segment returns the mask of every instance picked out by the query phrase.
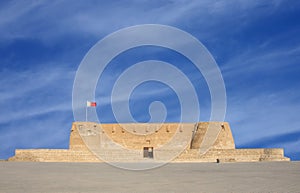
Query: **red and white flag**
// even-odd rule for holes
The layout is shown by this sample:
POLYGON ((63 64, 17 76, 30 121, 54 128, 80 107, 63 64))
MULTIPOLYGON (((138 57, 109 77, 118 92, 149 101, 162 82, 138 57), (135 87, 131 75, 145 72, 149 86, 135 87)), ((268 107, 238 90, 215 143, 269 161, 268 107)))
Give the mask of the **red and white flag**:
POLYGON ((96 107, 97 103, 96 105, 96 102, 93 102, 87 101, 87 107, 96 107))

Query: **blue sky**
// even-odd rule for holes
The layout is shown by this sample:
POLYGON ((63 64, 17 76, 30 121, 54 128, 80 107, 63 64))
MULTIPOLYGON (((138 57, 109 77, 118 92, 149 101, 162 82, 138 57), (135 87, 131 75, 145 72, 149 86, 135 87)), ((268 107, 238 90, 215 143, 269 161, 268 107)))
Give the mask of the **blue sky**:
MULTIPOLYGON (((92 46, 107 35, 117 30, 134 25, 151 23, 170 25, 188 32, 201 41, 213 55, 223 75, 227 93, 227 111, 225 120, 230 122, 237 148, 259 148, 284 147, 286 155, 295 160, 300 160, 300 75, 300 2, 291 0, 283 1, 278 0, 262 1, 251 0, 213 1, 209 0, 197 1, 127 1, 122 1, 30 1, 0 1, 0 8, 0 120, 0 159, 5 159, 13 155, 16 148, 67 148, 71 125, 74 120, 72 110, 72 93, 73 83, 77 68, 85 55, 92 46)), ((183 57, 169 50, 150 46, 137 49, 133 49, 123 53, 112 61, 99 81, 96 91, 97 110, 99 118, 104 122, 115 121, 108 101, 113 83, 121 72, 133 63, 151 59, 155 59, 173 63, 185 73, 197 87, 201 108, 201 120, 208 120, 210 101, 208 88, 201 74, 195 72, 193 65, 181 65, 189 63, 183 57)), ((158 82, 146 82, 134 90, 130 104, 133 115, 137 121, 144 122, 149 120, 148 107, 151 101, 158 100, 164 102, 168 111, 167 122, 178 122, 178 99, 168 86, 158 82)))

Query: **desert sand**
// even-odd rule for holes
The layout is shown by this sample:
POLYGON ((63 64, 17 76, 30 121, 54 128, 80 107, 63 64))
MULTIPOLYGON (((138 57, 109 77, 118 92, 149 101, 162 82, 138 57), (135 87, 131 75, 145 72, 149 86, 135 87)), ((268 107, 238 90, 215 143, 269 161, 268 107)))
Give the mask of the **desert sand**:
POLYGON ((171 163, 155 169, 140 171, 131 171, 117 168, 104 163, 49 163, 27 162, 0 162, 0 192, 10 193, 11 192, 42 192, 46 193, 55 192, 65 193, 76 192, 151 192, 252 192, 300 192, 300 162, 264 162, 240 163, 171 163))

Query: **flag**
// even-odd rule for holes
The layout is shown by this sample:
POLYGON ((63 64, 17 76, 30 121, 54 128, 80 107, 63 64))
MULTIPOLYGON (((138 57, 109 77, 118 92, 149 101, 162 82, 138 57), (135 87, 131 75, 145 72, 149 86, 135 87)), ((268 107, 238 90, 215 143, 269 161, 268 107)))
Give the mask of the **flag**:
POLYGON ((87 101, 87 107, 96 107, 96 102, 93 102, 87 101))

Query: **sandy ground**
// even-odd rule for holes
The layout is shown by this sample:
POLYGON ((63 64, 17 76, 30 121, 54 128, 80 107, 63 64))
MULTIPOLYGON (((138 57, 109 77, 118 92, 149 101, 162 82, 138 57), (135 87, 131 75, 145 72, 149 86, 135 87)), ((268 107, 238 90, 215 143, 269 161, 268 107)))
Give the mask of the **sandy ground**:
POLYGON ((300 192, 300 162, 281 162, 247 163, 172 163, 159 168, 143 171, 130 171, 113 167, 104 163, 36 163, 14 162, 0 162, 0 191, 5 193, 14 192, 18 193, 25 192, 41 192, 45 193, 52 192, 58 193, 75 192, 160 192, 166 193, 169 192, 268 192, 300 192))

